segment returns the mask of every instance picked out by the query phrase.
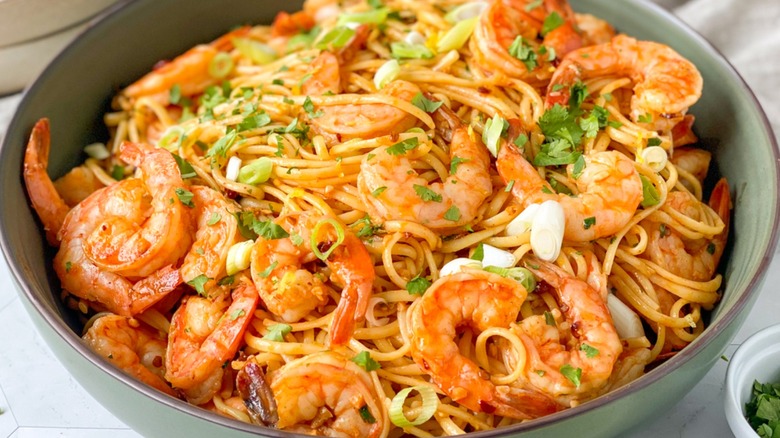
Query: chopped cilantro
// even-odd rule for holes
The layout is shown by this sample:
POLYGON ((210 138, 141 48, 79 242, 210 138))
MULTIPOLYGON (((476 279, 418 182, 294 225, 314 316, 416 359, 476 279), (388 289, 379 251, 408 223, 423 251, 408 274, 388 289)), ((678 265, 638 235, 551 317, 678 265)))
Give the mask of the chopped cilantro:
POLYGON ((525 145, 528 141, 528 137, 525 133, 521 133, 513 142, 516 146, 521 148, 525 146, 525 145))
POLYGON ((184 179, 194 178, 197 175, 194 169, 190 163, 178 155, 176 154, 172 154, 180 170, 181 177, 184 179))
POLYGON ((772 438, 780 433, 780 383, 773 383, 763 384, 754 380, 751 395, 751 400, 745 406, 746 419, 753 429, 757 431, 759 437, 766 438, 772 438))
POLYGON ((648 178, 643 175, 639 175, 642 183, 643 199, 641 203, 642 207, 646 208, 651 207, 657 205, 660 201, 660 196, 654 185, 650 181, 648 178))
POLYGON ((444 102, 438 101, 433 101, 428 99, 420 92, 418 92, 411 101, 411 103, 427 113, 431 113, 437 110, 444 102))
POLYGON ((111 177, 116 180, 120 180, 124 178, 125 169, 124 166, 120 165, 114 165, 112 168, 111 173, 111 177))
POLYGON ((193 193, 183 188, 175 188, 175 192, 179 200, 186 206, 192 208, 195 206, 193 200, 193 193))
POLYGON ((381 366, 378 362, 371 358, 369 351, 363 351, 354 356, 350 360, 363 368, 367 371, 373 371, 381 368, 381 366))
POLYGON ((258 274, 260 278, 267 278, 271 273, 277 266, 279 261, 275 261, 265 269, 259 273, 258 274))
POLYGON ((461 218, 461 213, 457 206, 453 205, 445 212, 445 213, 443 217, 447 220, 455 222, 459 221, 461 218))
POLYGON ((412 150, 418 146, 419 142, 417 137, 412 137, 394 144, 386 149, 386 152, 391 155, 399 155, 404 154, 408 151, 412 150))
POLYGON ((643 114, 638 117, 638 121, 641 123, 651 123, 653 119, 651 114, 643 114))
POLYGON ((407 292, 413 295, 423 295, 428 288, 430 287, 431 283, 427 278, 418 276, 407 282, 406 287, 407 292))
POLYGON ((450 174, 454 175, 457 171, 458 166, 463 163, 470 161, 469 159, 465 159, 457 156, 454 156, 451 161, 450 164, 450 174))
POLYGON ((212 212, 207 223, 208 226, 212 226, 216 224, 221 220, 221 216, 220 214, 216 212, 212 212))
POLYGON ((589 229, 594 225, 596 224, 596 218, 594 217, 588 217, 590 218, 585 218, 583 221, 583 228, 587 230, 588 229, 589 229))
POLYGON ((261 112, 252 114, 244 118, 237 126, 237 131, 241 132, 258 128, 268 125, 272 121, 269 115, 263 111, 261 112))
POLYGON ((564 364, 566 365, 561 366, 560 370, 561 374, 574 384, 578 388, 580 385, 580 381, 582 373, 582 368, 576 368, 576 369, 569 364, 564 364))
POLYGON ((578 179, 580 177, 586 166, 586 162, 585 161, 584 156, 580 155, 575 162, 572 171, 572 175, 574 179, 578 179))
POLYGON ((386 186, 381 186, 376 189, 371 193, 373 197, 377 197, 381 195, 387 188, 386 186))
POLYGON ((237 309, 232 312, 231 311, 230 318, 233 322, 234 321, 239 318, 246 315, 246 313, 244 309, 237 309))
POLYGON ((227 152, 230 148, 235 142, 237 138, 237 132, 234 130, 229 132, 221 138, 211 146, 206 154, 207 157, 211 157, 216 156, 226 157, 227 152))
POLYGON ((235 279, 233 275, 232 275, 221 278, 217 283, 217 285, 222 286, 231 285, 233 284, 235 279))
POLYGON ((544 315, 544 316, 546 324, 550 326, 555 327, 557 326, 555 319, 551 312, 545 310, 544 315))
POLYGON ((201 274, 186 283, 191 286, 196 290, 198 294, 202 296, 206 296, 205 284, 212 279, 203 274, 201 274))
POLYGON ((72 268, 72 262, 68 261, 66 261, 65 266, 66 273, 69 273, 72 268))
POLYGON ((359 415, 360 413, 361 418, 365 423, 372 424, 376 423, 376 420, 369 410, 367 405, 363 405, 359 410, 359 415))
POLYGON ((559 27, 565 23, 565 21, 561 15, 554 11, 545 18, 541 31, 541 35, 543 36, 551 32, 559 27))
POLYGON ((376 234, 383 229, 381 225, 374 225, 371 221, 369 216, 365 215, 364 217, 354 223, 352 227, 359 224, 364 224, 356 233, 357 237, 362 238, 366 237, 370 237, 376 234))
POLYGON ((262 338, 273 342, 284 342, 284 336, 292 332, 292 326, 282 323, 278 323, 280 324, 275 324, 268 327, 268 333, 262 338))
POLYGON ((423 201, 427 201, 442 202, 442 196, 427 187, 415 184, 413 187, 416 193, 423 201))
POLYGON ((587 344, 583 343, 580 348, 580 350, 585 352, 587 358, 591 358, 595 357, 599 354, 599 350, 587 344))
POLYGON ((303 104, 303 108, 307 114, 311 118, 316 118, 321 117, 324 113, 323 109, 315 112, 314 105, 309 96, 307 96, 303 104))
POLYGON ((474 252, 470 258, 481 262, 484 258, 484 247, 482 243, 479 243, 476 248, 474 252))
POLYGON ((650 147, 656 146, 660 146, 662 143, 661 139, 657 137, 652 137, 654 138, 649 138, 647 142, 647 146, 650 147))
POLYGON ((171 88, 169 92, 169 102, 174 105, 176 105, 180 103, 181 99, 181 88, 179 84, 174 84, 171 88))
POLYGON ((508 49, 510 55, 521 61, 526 67, 530 71, 538 66, 537 54, 529 43, 521 36, 517 36, 508 49))
POLYGON ((714 243, 713 242, 709 242, 706 248, 706 251, 711 255, 715 253, 716 249, 716 247, 714 243))

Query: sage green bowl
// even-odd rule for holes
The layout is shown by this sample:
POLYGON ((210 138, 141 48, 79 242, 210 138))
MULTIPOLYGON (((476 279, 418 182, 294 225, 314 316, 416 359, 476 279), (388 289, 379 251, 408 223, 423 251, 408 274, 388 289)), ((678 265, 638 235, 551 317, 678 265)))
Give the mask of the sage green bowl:
MULTIPOLYGON (((237 24, 270 22, 280 9, 297 10, 299 3, 264 0, 135 0, 114 9, 61 53, 26 93, 11 124, 0 153, 0 244, 26 309, 51 349, 82 386, 119 418, 144 436, 231 437, 291 435, 230 420, 164 395, 134 381, 89 350, 80 340, 78 323, 59 301, 59 282, 50 267, 52 252, 25 194, 22 177, 23 150, 34 122, 48 116, 52 124, 51 175, 56 178, 84 160, 82 146, 108 137, 101 118, 115 92, 144 74, 160 59, 168 59, 198 43, 209 41, 237 24)), ((605 437, 619 435, 657 417, 683 397, 708 371, 730 342, 756 299, 777 241, 778 209, 778 154, 770 126, 752 93, 729 64, 705 40, 659 7, 637 0, 573 0, 576 10, 594 13, 616 25, 619 30, 639 38, 655 40, 670 45, 697 65, 705 79, 703 97, 691 110, 696 116, 696 129, 705 144, 715 155, 715 173, 728 177, 734 198, 733 228, 723 270, 726 281, 722 299, 710 316, 709 326, 699 338, 679 354, 627 386, 575 408, 510 428, 472 434, 481 437, 514 436, 534 437, 549 436, 605 437)))

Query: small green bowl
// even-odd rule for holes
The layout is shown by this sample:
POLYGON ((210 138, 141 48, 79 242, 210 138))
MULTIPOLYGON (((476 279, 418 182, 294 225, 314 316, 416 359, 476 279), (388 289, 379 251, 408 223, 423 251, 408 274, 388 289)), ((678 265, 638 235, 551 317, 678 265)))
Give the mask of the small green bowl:
MULTIPOLYGON (((60 285, 51 267, 52 250, 47 247, 41 227, 27 201, 22 176, 23 151, 34 122, 44 116, 52 121, 51 176, 58 177, 84 160, 82 146, 109 137, 101 121, 113 94, 151 69, 158 60, 171 58, 198 43, 209 41, 237 24, 270 22, 280 9, 297 10, 301 3, 264 0, 135 0, 118 6, 66 48, 49 66, 24 95, 0 151, 0 244, 25 307, 51 349, 82 386, 119 418, 144 436, 232 437, 267 436, 288 437, 292 435, 231 420, 163 395, 132 379, 89 350, 80 340, 78 322, 59 300, 60 285)), ((725 258, 723 298, 711 314, 709 325, 701 336, 679 354, 625 387, 566 411, 504 429, 471 434, 475 437, 517 436, 530 437, 555 436, 599 437, 616 436, 657 417, 681 399, 710 369, 736 333, 758 294, 777 241, 778 209, 778 153, 771 129, 753 94, 726 60, 704 39, 661 8, 639 0, 608 1, 604 0, 572 1, 574 8, 605 18, 622 31, 636 37, 666 43, 694 62, 703 75, 705 86, 702 98, 692 109, 698 133, 715 156, 716 173, 728 178, 733 191, 734 213, 731 244, 725 258)))

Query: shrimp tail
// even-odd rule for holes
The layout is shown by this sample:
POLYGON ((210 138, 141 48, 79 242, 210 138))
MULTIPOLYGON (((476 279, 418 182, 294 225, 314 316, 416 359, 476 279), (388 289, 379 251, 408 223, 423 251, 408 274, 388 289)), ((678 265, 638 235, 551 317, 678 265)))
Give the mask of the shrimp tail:
POLYGON ((348 285, 344 290, 344 292, 334 313, 333 320, 330 330, 330 346, 337 346, 346 344, 354 331, 356 322, 360 321, 364 317, 372 287, 371 283, 362 282, 357 285, 348 285))
POLYGON ((50 148, 50 126, 48 118, 41 118, 34 126, 25 153, 23 174, 29 197, 32 204, 45 229, 47 240, 49 244, 56 247, 61 243, 57 234, 61 228, 70 209, 57 191, 47 172, 50 148))
POLYGON ((265 375, 261 367, 256 363, 250 361, 236 374, 236 387, 246 407, 250 417, 253 423, 266 426, 274 426, 279 422, 278 410, 274 396, 272 391, 265 379, 265 375))
MULTIPOLYGON (((562 409, 562 406, 546 395, 538 391, 531 390, 507 386, 497 386, 494 395, 496 400, 502 404, 496 409, 495 413, 499 415, 519 419, 533 419, 554 413, 562 409)), ((484 411, 488 412, 484 406, 482 406, 484 411)))
POLYGON ((157 303, 178 287, 183 282, 178 269, 174 269, 172 265, 168 265, 139 281, 133 285, 132 293, 128 305, 122 307, 124 316, 132 316, 142 312, 157 303))
POLYGON ((712 191, 709 202, 710 207, 715 211, 725 224, 723 234, 727 235, 729 230, 730 222, 731 199, 729 186, 726 178, 721 178, 712 191))

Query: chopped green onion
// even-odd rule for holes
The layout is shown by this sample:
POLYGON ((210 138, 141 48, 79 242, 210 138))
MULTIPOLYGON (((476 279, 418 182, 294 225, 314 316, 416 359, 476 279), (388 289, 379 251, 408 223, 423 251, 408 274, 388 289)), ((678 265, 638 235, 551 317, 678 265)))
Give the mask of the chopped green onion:
POLYGON ((500 275, 503 277, 510 278, 521 284, 528 292, 532 292, 536 286, 536 280, 533 275, 528 269, 520 267, 507 268, 503 268, 496 266, 485 266, 483 270, 500 275))
POLYGON ((238 177, 242 162, 241 158, 235 156, 231 156, 226 167, 225 178, 231 181, 236 181, 238 177))
POLYGON ((546 261, 553 262, 558 258, 561 249, 565 227, 565 216, 562 206, 556 200, 549 200, 540 204, 532 220, 530 241, 531 247, 536 256, 546 261))
POLYGON ((387 19, 389 9, 385 8, 378 9, 362 12, 346 14, 341 15, 337 23, 337 26, 344 26, 350 23, 367 24, 377 24, 375 25, 383 24, 387 19))
POLYGON ((445 20, 451 23, 455 23, 474 18, 476 18, 487 8, 488 4, 482 1, 473 1, 475 2, 464 3, 450 11, 445 16, 445 20))
POLYGON ((458 50, 465 44, 475 29, 479 16, 457 22, 437 43, 436 48, 438 52, 446 52, 452 50, 458 50))
POLYGON ((486 121, 483 135, 483 139, 488 149, 494 157, 497 157, 500 139, 505 127, 505 120, 497 114, 493 118, 486 121))
POLYGON ((224 78, 230 74, 234 66, 233 58, 227 52, 219 52, 214 57, 209 64, 208 68, 208 72, 211 77, 218 79, 224 78))
POLYGON ((640 156, 646 165, 655 172, 659 172, 664 169, 668 161, 668 155, 666 151, 659 146, 650 146, 644 149, 643 149, 640 156))
POLYGON ((397 426, 402 428, 406 427, 417 426, 429 420, 437 410, 439 401, 434 389, 426 385, 419 385, 411 387, 405 388, 396 394, 391 403, 389 410, 389 416, 392 423, 397 426), (419 392, 422 398, 422 409, 415 420, 409 420, 405 415, 403 411, 403 407, 407 397, 413 390, 419 392))
POLYGON ((398 59, 428 59, 433 58, 434 54, 429 48, 421 44, 411 44, 404 42, 393 42, 391 45, 391 50, 392 56, 398 59))
POLYGON ((249 240, 234 244, 229 249, 226 261, 226 271, 228 275, 233 275, 248 268, 250 264, 252 249, 254 245, 254 241, 249 240))
POLYGON ((315 225, 311 235, 310 242, 311 248, 316 257, 325 262, 335 249, 342 244, 345 239, 345 231, 342 225, 333 218, 326 218, 315 225), (318 246, 317 236, 320 229, 324 224, 330 224, 335 230, 337 234, 337 240, 331 244, 325 253, 321 252, 318 246))
POLYGON ((327 33, 315 43, 315 48, 323 50, 331 48, 340 48, 345 46, 355 35, 355 30, 345 26, 338 26, 327 33))
POLYGON ((185 130, 181 126, 173 125, 166 129, 160 139, 158 140, 157 145, 159 147, 167 150, 171 152, 174 152, 178 150, 185 136, 185 130))
POLYGON ((103 143, 93 143, 84 147, 84 152, 92 158, 98 160, 102 160, 110 157, 111 154, 103 143))
POLYGON ((273 168, 273 161, 267 157, 262 157, 240 168, 238 175, 238 181, 245 184, 255 185, 266 182, 271 176, 273 168))
POLYGON ((258 41, 248 38, 237 38, 232 38, 232 43, 241 54, 251 60, 254 64, 265 65, 270 63, 277 59, 277 55, 274 49, 258 41))
POLYGON ((377 89, 382 89, 384 86, 393 81, 397 78, 400 72, 400 65, 396 59, 392 59, 384 63, 376 72, 374 76, 374 83, 377 89))

